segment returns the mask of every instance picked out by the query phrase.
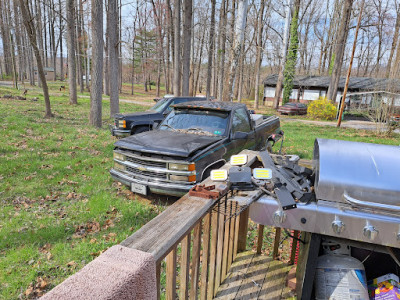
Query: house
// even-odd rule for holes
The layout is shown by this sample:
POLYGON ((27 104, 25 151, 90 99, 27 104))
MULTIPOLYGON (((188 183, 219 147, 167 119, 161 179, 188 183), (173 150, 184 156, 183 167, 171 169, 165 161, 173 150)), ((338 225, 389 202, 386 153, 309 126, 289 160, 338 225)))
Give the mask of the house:
MULTIPOLYGON (((349 83, 347 94, 350 97, 356 98, 359 103, 369 105, 378 97, 386 103, 393 101, 393 104, 400 107, 400 81, 396 79, 359 77, 351 77, 349 83)), ((300 75, 294 77, 293 84, 293 89, 290 98, 290 102, 297 102, 308 103, 321 97, 326 96, 331 78, 326 76, 300 75)), ((263 81, 264 87, 264 101, 274 101, 275 89, 277 83, 278 75, 276 74, 267 76, 263 81)), ((343 94, 346 78, 347 77, 341 77, 339 83, 337 96, 335 101, 339 102, 343 94)))
MULTIPOLYGON (((44 67, 44 69, 46 80, 54 80, 54 68, 50 67, 44 67)), ((37 69, 35 68, 34 70, 35 80, 39 81, 38 77, 39 77, 37 69)))

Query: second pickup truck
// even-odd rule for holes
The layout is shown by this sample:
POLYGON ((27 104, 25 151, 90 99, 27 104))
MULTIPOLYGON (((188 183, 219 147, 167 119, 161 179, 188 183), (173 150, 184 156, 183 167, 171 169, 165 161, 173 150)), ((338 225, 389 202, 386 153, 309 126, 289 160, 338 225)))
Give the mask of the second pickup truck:
POLYGON ((185 194, 197 183, 208 177, 212 169, 216 169, 222 166, 231 156, 240 152, 244 149, 250 149, 259 150, 271 147, 282 135, 279 118, 275 116, 267 116, 250 114, 245 105, 240 103, 203 101, 179 104, 175 105, 172 111, 155 130, 141 133, 120 140, 115 143, 114 156, 114 166, 110 171, 111 176, 116 180, 130 187, 133 192, 146 195, 150 192, 158 194, 181 196, 185 194))

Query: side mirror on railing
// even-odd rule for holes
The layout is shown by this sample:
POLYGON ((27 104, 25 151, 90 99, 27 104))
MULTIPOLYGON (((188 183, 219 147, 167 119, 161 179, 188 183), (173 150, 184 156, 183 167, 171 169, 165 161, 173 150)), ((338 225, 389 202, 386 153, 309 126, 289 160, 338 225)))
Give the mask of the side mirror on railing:
POLYGON ((233 133, 232 138, 234 140, 243 139, 247 139, 249 135, 249 133, 243 132, 239 132, 241 131, 233 133))

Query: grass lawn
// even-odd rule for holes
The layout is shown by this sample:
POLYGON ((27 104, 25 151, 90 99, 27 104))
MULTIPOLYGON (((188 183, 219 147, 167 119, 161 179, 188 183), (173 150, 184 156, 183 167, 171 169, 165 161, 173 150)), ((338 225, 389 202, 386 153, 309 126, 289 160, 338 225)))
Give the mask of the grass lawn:
MULTIPOLYGON (((0 281, 0 299, 16 299, 20 294, 22 298, 33 297, 53 287, 78 270, 107 248, 122 241, 164 209, 167 199, 155 197, 146 199, 137 198, 126 189, 114 183, 108 172, 112 165, 112 151, 115 138, 111 137, 108 126, 112 121, 109 117, 109 103, 105 101, 103 107, 103 128, 99 130, 88 127, 89 99, 79 98, 77 106, 68 105, 68 95, 50 97, 55 118, 44 120, 44 102, 40 92, 29 91, 29 98, 39 96, 38 102, 0 99, 0 281)), ((140 106, 133 104, 121 103, 121 112, 129 112, 143 110, 140 106)), ((13 90, 1 87, 0 96, 13 90)))
MULTIPOLYGON (((44 119, 44 103, 41 90, 29 87, 28 98, 39 97, 38 101, 0 99, 0 287, 0 299, 33 298, 49 290, 80 269, 107 248, 120 242, 162 211, 170 203, 167 198, 154 196, 145 198, 135 196, 125 188, 113 182, 108 172, 112 165, 112 152, 114 140, 106 127, 111 123, 108 100, 103 103, 103 129, 95 129, 88 126, 89 98, 79 98, 76 106, 68 105, 68 92, 58 91, 60 83, 51 83, 51 101, 54 118, 44 119)), ((400 139, 398 135, 391 138, 380 137, 371 132, 308 125, 297 122, 283 122, 282 127, 285 131, 284 153, 299 154, 302 158, 311 159, 314 139, 318 137, 363 141, 399 145, 400 139)), ((131 112, 145 109, 138 105, 120 102, 121 112, 131 112)), ((20 95, 20 91, 14 91, 10 88, 0 87, 0 95, 9 94, 20 95)), ((130 99, 141 99, 140 94, 145 94, 139 86, 134 89, 138 94, 130 99)), ((154 98, 155 88, 144 97, 148 100, 154 98)), ((266 241, 273 241, 273 237, 268 230, 266 241)), ((270 253, 269 244, 265 244, 264 252, 270 253)))
POLYGON ((281 126, 285 133, 285 137, 283 149, 282 148, 284 154, 296 154, 305 159, 312 159, 315 138, 319 138, 334 139, 372 143, 394 145, 400 145, 400 134, 394 134, 390 137, 386 137, 378 134, 374 131, 364 130, 359 130, 347 128, 339 128, 328 126, 319 126, 301 123, 302 122, 289 122, 281 121, 281 126))

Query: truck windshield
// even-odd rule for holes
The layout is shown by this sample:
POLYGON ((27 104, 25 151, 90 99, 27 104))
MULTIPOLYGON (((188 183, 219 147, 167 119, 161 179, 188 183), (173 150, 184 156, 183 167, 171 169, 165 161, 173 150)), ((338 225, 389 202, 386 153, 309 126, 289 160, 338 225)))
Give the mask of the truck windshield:
POLYGON ((181 110, 175 110, 170 113, 164 121, 160 125, 159 129, 163 130, 167 130, 185 132, 197 134, 216 135, 226 135, 228 123, 229 117, 228 119, 229 113, 227 112, 223 112, 187 109, 183 109, 181 110))
POLYGON ((154 111, 160 113, 162 113, 168 104, 169 102, 168 100, 170 99, 162 99, 160 100, 151 108, 148 110, 154 111))

